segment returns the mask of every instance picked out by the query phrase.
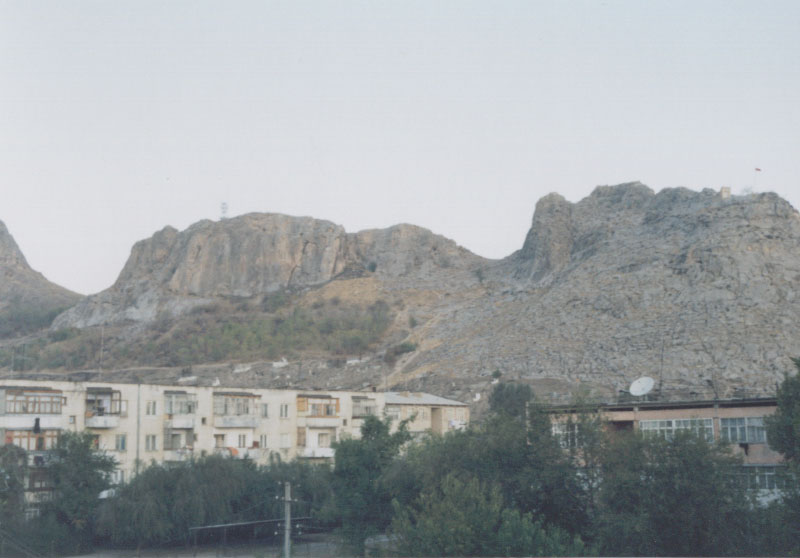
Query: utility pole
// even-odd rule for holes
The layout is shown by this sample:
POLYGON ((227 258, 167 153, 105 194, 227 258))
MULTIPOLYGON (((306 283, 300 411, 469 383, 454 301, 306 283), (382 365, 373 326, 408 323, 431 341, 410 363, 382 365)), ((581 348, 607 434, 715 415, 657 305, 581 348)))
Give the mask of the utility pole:
POLYGON ((284 558, 290 558, 290 548, 291 526, 291 482, 285 482, 284 487, 284 558))

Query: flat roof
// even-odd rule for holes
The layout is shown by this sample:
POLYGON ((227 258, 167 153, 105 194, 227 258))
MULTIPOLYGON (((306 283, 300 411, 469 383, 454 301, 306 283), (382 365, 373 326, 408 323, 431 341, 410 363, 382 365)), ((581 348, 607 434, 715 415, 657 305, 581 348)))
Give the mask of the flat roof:
POLYGON ((56 389, 43 386, 8 386, 0 385, 0 390, 19 391, 31 391, 35 392, 56 393, 63 393, 62 390, 58 390, 56 389))
POLYGON ((561 411, 566 412, 571 412, 583 409, 600 409, 620 411, 632 410, 636 407, 640 410, 657 410, 689 408, 739 407, 777 406, 777 401, 775 397, 765 397, 763 398, 724 399, 705 400, 679 401, 629 401, 614 403, 603 403, 578 405, 564 405, 550 406, 546 409, 551 412, 561 411))
POLYGON ((451 406, 468 406, 461 402, 444 398, 426 393, 402 392, 385 392, 385 400, 386 404, 399 405, 428 405, 451 406))

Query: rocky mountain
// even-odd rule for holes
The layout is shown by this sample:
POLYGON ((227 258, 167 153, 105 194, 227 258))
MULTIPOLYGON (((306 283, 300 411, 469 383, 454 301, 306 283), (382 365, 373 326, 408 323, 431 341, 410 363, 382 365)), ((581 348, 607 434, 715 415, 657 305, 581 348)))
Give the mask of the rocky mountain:
POLYGON ((31 269, 15 241, 3 222, 0 222, 0 336, 27 333, 27 328, 22 326, 22 322, 26 322, 32 327, 48 326, 55 314, 76 303, 82 296, 49 282, 42 274, 31 269))
POLYGON ((429 231, 409 225, 351 233, 328 221, 271 214, 252 214, 218 222, 202 221, 181 232, 168 227, 136 245, 114 286, 79 303, 55 319, 53 330, 101 325, 140 332, 164 331, 146 347, 183 346, 189 357, 213 344, 215 335, 262 336, 251 309, 269 308, 272 333, 317 319, 313 335, 337 327, 350 327, 326 355, 319 347, 334 345, 328 338, 313 351, 266 342, 271 356, 193 365, 117 370, 114 374, 152 381, 221 382, 228 385, 364 388, 370 386, 416 389, 483 404, 493 382, 500 380, 529 382, 541 398, 562 403, 580 391, 610 401, 622 396, 632 380, 645 374, 656 379, 657 396, 671 399, 757 396, 772 393, 776 382, 793 367, 789 357, 800 355, 800 340, 795 332, 800 320, 800 216, 784 199, 770 193, 731 197, 723 192, 668 189, 656 193, 639 183, 600 187, 576 204, 552 193, 538 201, 529 231, 520 250, 501 260, 486 260, 429 231), (215 323, 196 315, 219 300, 249 310, 221 320, 233 326, 208 331, 215 323), (367 341, 355 336, 353 307, 372 307, 367 341), (293 309, 274 313, 270 299, 289 292, 293 309), (177 335, 175 323, 194 323, 194 345, 177 335))
POLYGON ((772 393, 775 385, 792 367, 788 357, 800 354, 800 341, 794 328, 800 321, 800 216, 787 202, 772 193, 729 198, 711 190, 666 189, 656 194, 640 183, 597 188, 590 196, 573 205, 554 193, 539 201, 523 249, 489 268, 486 297, 468 309, 455 308, 443 314, 430 334, 440 340, 435 349, 419 355, 406 374, 425 369, 470 370, 473 378, 494 369, 537 385, 540 393, 558 401, 581 387, 610 399, 626 389, 632 380, 645 374, 654 377, 663 397, 730 397, 772 393))
POLYGON ((479 266, 485 261, 443 237, 413 225, 399 225, 383 230, 370 230, 348 235, 341 226, 323 220, 274 214, 250 214, 218 222, 202 221, 181 232, 169 227, 136 244, 118 279, 111 288, 86 299, 56 319, 53 328, 76 327, 153 321, 160 315, 178 316, 221 297, 247 298, 288 289, 294 290, 322 285, 332 280, 359 277, 367 273, 394 285, 448 282, 448 275, 479 266))

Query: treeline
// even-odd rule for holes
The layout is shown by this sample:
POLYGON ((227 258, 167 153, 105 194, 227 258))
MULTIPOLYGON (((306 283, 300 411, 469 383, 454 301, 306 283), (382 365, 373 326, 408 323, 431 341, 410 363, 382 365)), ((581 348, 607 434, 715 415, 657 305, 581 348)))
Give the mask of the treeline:
POLYGON ((490 397, 491 413, 469 429, 413 441, 405 427, 372 417, 366 419, 359 439, 343 439, 337 444, 335 466, 276 462, 260 467, 247 460, 211 457, 175 466, 151 465, 108 499, 98 500, 95 495, 107 485, 108 460, 91 451, 91 438, 68 434, 60 440, 54 479, 55 498, 44 505, 41 518, 27 523, 18 518, 19 487, 10 481, 10 489, 0 493, 3 525, 16 525, 42 546, 77 552, 95 544, 138 548, 188 543, 189 527, 282 517, 281 482, 293 482, 296 515, 312 515, 318 527, 335 532, 354 555, 457 556, 620 555, 685 556, 800 555, 800 491, 796 477, 800 405, 800 376, 786 379, 778 394, 779 409, 767 426, 771 443, 787 457, 784 496, 767 504, 759 503, 740 476, 742 468, 728 446, 713 444, 688 432, 668 440, 625 432, 609 432, 594 412, 578 413, 562 430, 568 437, 554 436, 549 412, 535 404, 528 387, 500 383, 490 397))

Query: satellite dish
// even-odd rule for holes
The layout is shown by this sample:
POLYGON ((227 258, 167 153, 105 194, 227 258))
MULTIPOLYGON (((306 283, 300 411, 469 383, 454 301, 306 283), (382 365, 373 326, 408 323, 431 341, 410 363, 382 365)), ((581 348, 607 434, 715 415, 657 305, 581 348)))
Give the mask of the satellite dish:
POLYGON ((630 394, 634 396, 642 396, 648 393, 653 389, 654 385, 654 380, 650 377, 644 376, 639 378, 632 382, 629 389, 630 394))

